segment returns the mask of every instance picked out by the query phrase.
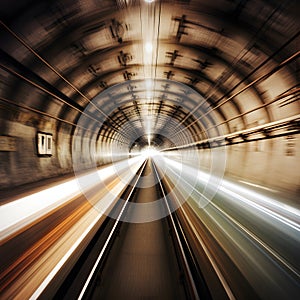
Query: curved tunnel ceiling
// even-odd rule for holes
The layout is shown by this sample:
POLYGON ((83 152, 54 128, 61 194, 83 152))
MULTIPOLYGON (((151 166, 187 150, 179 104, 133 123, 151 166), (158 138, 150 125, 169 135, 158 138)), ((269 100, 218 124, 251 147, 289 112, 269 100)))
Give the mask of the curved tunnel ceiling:
MULTIPOLYGON (((16 0, 0 0, 0 144, 1 244, 5 258, 0 277, 1 292, 9 298, 67 298, 88 285, 87 277, 99 287, 105 284, 105 263, 99 260, 100 251, 107 258, 105 247, 111 253, 122 253, 110 247, 111 242, 106 240, 105 233, 112 237, 111 227, 116 229, 120 244, 124 240, 117 221, 129 221, 114 215, 119 209, 134 217, 133 223, 152 222, 152 229, 136 230, 141 233, 128 241, 134 248, 141 249, 133 240, 144 242, 144 238, 151 230, 155 239, 144 244, 159 245, 157 254, 147 251, 153 257, 165 252, 171 265, 168 273, 179 279, 180 285, 185 286, 184 266, 177 262, 177 248, 188 249, 181 255, 185 261, 194 261, 190 274, 203 273, 191 286, 208 287, 213 298, 248 299, 291 299, 299 293, 299 222, 300 166, 299 35, 299 0, 16 0), (161 230, 153 221, 175 211, 174 218, 165 221, 161 230), (176 234, 184 241, 173 249, 173 238, 176 234), (171 230, 170 223, 179 223, 179 233, 171 230), (170 244, 174 261, 169 250, 161 250, 162 244, 170 244), (72 287, 66 289, 63 280, 73 282, 72 287), (116 219, 109 227, 106 216, 116 219), (155 237, 164 231, 162 243, 155 237), (172 205, 162 206, 159 198, 172 205), (88 275, 90 269, 95 270, 95 277, 88 275), (161 156, 151 146, 165 152, 161 156), (153 165, 144 163, 153 158, 153 165), (134 208, 143 203, 143 210, 134 208), (99 263, 93 265, 93 256, 99 263)), ((147 254, 145 265, 133 251, 131 256, 138 266, 148 266, 150 261, 147 254)), ((138 274, 120 273, 122 278, 137 278, 138 274)), ((107 267, 109 278, 114 277, 110 271, 115 268, 107 267)), ((159 282, 159 288, 164 285, 151 267, 159 282)), ((173 295, 179 296, 170 284, 173 295)))
MULTIPOLYGON (((1 100, 7 104, 37 111, 62 123, 78 126, 99 139, 124 143, 130 147, 141 137, 149 135, 166 137, 165 147, 187 144, 207 139, 212 136, 221 136, 256 126, 287 118, 299 113, 299 81, 297 76, 299 51, 299 23, 297 17, 298 1, 210 1, 198 0, 154 1, 149 3, 141 0, 69 1, 23 1, 11 5, 11 1, 1 1, 1 65, 0 74, 2 83, 1 100)), ((12 109, 6 119, 17 118, 12 109)), ((23 120, 20 111, 18 118, 23 120)))

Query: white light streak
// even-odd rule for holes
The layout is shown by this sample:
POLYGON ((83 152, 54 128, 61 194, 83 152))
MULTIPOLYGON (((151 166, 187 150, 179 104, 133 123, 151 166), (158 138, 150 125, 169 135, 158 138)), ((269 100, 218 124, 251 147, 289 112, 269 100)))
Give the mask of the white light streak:
POLYGON ((78 179, 73 179, 50 188, 45 189, 41 191, 21 198, 3 205, 0 208, 0 224, 1 240, 5 239, 14 233, 62 205, 76 196, 80 195, 81 190, 78 184, 79 179, 81 184, 84 183, 85 190, 93 188, 95 185, 99 184, 99 180, 102 181, 107 180, 111 177, 122 177, 121 172, 132 168, 135 164, 140 163, 141 159, 136 157, 125 161, 118 162, 112 165, 91 173, 80 176, 78 179))
POLYGON ((255 187, 266 190, 272 192, 276 193, 279 192, 273 189, 268 188, 260 185, 256 184, 241 180, 239 180, 239 182, 255 187))
POLYGON ((161 154, 159 151, 154 148, 150 146, 147 147, 141 151, 141 155, 147 159, 148 158, 152 158, 161 154))
MULTIPOLYGON (((107 211, 111 205, 111 203, 116 199, 112 199, 110 194, 106 194, 98 203, 102 202, 101 203, 101 213, 96 214, 98 215, 89 223, 86 219, 84 223, 86 227, 83 233, 78 237, 76 241, 63 256, 60 260, 43 281, 31 296, 29 300, 37 299, 41 294, 47 286, 56 275, 61 268, 62 268, 72 255, 83 242, 88 235, 97 224, 103 215, 105 211, 107 211)), ((114 186, 114 194, 119 195, 123 190, 126 185, 127 184, 121 181, 118 185, 114 186)), ((139 164, 136 166, 133 174, 137 173, 139 164)), ((128 179, 128 183, 132 179, 131 175, 128 179)))
MULTIPOLYGON (((214 179, 210 181, 214 176, 200 170, 167 158, 163 157, 170 170, 177 175, 180 170, 181 182, 188 182, 184 178, 188 179, 192 175, 197 178, 198 181, 209 185, 209 189, 218 189, 219 195, 227 195, 229 200, 240 204, 241 202, 265 214, 298 231, 300 231, 300 224, 292 219, 299 220, 300 215, 300 211, 296 208, 256 192, 224 179, 220 183, 218 186, 213 186, 214 179)), ((195 186, 189 186, 190 192, 194 191, 195 186)))
POLYGON ((146 98, 148 98, 148 99, 153 97, 153 80, 148 78, 148 79, 145 80, 146 94, 146 98))
POLYGON ((152 53, 153 49, 153 46, 151 42, 146 42, 145 47, 146 53, 148 53, 148 54, 152 53))

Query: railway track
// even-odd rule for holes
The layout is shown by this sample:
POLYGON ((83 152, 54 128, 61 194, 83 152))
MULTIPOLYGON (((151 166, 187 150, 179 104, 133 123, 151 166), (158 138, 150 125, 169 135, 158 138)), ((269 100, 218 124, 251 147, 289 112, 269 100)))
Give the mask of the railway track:
MULTIPOLYGON (((130 182, 124 181, 122 191, 112 202, 109 217, 94 210, 94 214, 89 217, 96 224, 86 229, 88 233, 75 249, 72 235, 76 235, 82 225, 70 226, 77 220, 73 217, 79 213, 83 214, 82 210, 74 210, 75 215, 67 211, 57 219, 50 214, 50 219, 62 224, 61 232, 57 232, 59 227, 53 224, 55 235, 51 240, 53 245, 57 244, 63 236, 68 235, 54 251, 49 245, 50 254, 46 257, 48 242, 40 241, 41 247, 28 252, 28 258, 20 263, 16 262, 10 274, 14 275, 8 284, 10 295, 22 295, 23 299, 138 299, 146 298, 161 299, 234 299, 239 296, 243 297, 245 290, 248 295, 257 296, 246 281, 242 280, 243 288, 240 294, 235 294, 239 287, 234 287, 234 279, 243 277, 206 227, 202 220, 193 211, 192 207, 181 198, 180 192, 175 189, 173 181, 156 166, 154 159, 150 158, 137 166, 131 176, 130 182), (28 276, 23 271, 22 266, 26 262, 34 280, 44 273, 51 259, 55 260, 58 253, 69 251, 71 246, 75 250, 63 263, 58 262, 55 266, 57 270, 52 277, 47 276, 37 288, 26 282, 28 276), (149 214, 166 216, 149 220, 149 214), (63 224, 71 227, 69 234, 63 224), (142 211, 135 208, 142 205, 142 211), (159 201, 160 205, 150 205, 159 201), (169 192, 175 190, 175 194, 169 192)), ((121 178, 113 177, 107 187, 111 190, 121 182, 121 178)), ((106 192, 95 186, 95 194, 106 192)), ((21 234, 11 240, 12 244, 16 238, 21 240, 25 237, 21 234)), ((82 203, 91 207, 92 203, 82 203)), ((28 229, 34 233, 34 227, 28 229)), ((76 243, 78 238, 73 237, 76 243)))
MULTIPOLYGON (((122 196, 124 200, 121 205, 116 206, 114 211, 115 219, 108 218, 93 239, 54 297, 58 299, 136 299, 144 298, 167 299, 212 299, 203 276, 197 264, 176 214, 171 212, 163 182, 159 179, 159 175, 153 162, 149 158, 143 165, 122 196), (138 212, 128 203, 147 204, 161 198, 164 206, 157 209, 165 209, 168 213, 167 217, 162 219, 144 223, 133 223, 121 221, 130 218, 135 219, 138 212)), ((48 295, 46 290, 44 296, 48 295)))

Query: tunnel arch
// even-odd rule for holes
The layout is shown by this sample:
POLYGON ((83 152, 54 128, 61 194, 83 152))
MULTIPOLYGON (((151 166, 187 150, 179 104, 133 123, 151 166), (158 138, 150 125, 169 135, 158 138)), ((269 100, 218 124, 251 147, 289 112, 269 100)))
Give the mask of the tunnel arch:
MULTIPOLYGON (((45 1, 33 2, 19 1, 14 10, 8 1, 3 1, 1 15, 1 101, 3 109, 1 120, 4 135, 14 135, 13 124, 19 123, 33 133, 26 144, 31 145, 37 130, 48 130, 53 134, 56 155, 48 161, 52 175, 71 171, 70 160, 65 157, 71 154, 71 141, 79 119, 87 106, 98 94, 114 87, 117 94, 96 104, 98 109, 89 112, 89 121, 94 122, 93 118, 101 120, 104 114, 114 108, 125 111, 116 114, 114 123, 119 129, 127 114, 133 124, 139 124, 139 117, 136 108, 145 91, 129 87, 145 80, 148 67, 155 82, 166 80, 161 86, 154 86, 156 121, 163 127, 167 122, 167 114, 183 123, 191 135, 185 145, 195 144, 203 151, 207 142, 238 150, 237 144, 243 144, 244 157, 252 157, 259 153, 245 154, 252 149, 264 149, 264 144, 268 144, 266 151, 283 154, 288 143, 282 136, 282 145, 267 139, 276 135, 271 124, 278 122, 284 127, 284 136, 288 136, 299 112, 299 105, 296 100, 299 91, 297 74, 299 51, 299 25, 296 14, 298 1, 246 1, 222 1, 214 3, 199 0, 183 1, 154 1, 148 4, 141 1, 102 1, 101 7, 94 1, 65 1, 49 3, 45 1), (153 35, 154 59, 149 67, 144 60, 145 26, 140 14, 157 29, 148 33, 153 35), (168 87, 169 81, 184 84, 201 95, 204 103, 178 90, 174 91, 168 87), (209 128, 209 134, 215 137, 224 135, 225 143, 209 139, 203 128, 209 128), (116 85, 129 82, 127 91, 118 91, 116 85), (260 137, 266 141, 255 141, 253 130, 258 127, 260 137), (52 164, 63 167, 57 171, 53 170, 52 164), (204 113, 209 108, 214 116, 204 113), (155 12, 155 18, 148 12, 155 12), (132 108, 133 114, 127 112, 132 108)), ((109 127, 101 138, 96 124, 82 126, 90 138, 90 146, 95 142, 127 144, 126 136, 116 137, 114 127, 107 123, 109 127)), ((31 148, 26 164, 40 164, 31 148)), ((228 166, 229 173, 237 175, 237 167, 228 166)), ((43 161, 41 169, 44 177, 49 174, 43 161)), ((12 153, 1 153, 6 162, 6 155, 14 157, 12 153)), ((178 140, 182 139, 185 131, 177 134, 178 140)), ((6 168, 10 168, 14 161, 8 160, 6 168)), ((22 139, 22 135, 18 133, 17 139, 22 139)), ((4 178, 5 186, 10 184, 4 178)), ((287 185, 281 181, 280 186, 287 185)))
POLYGON ((299 202, 300 188, 300 92, 299 69, 300 43, 299 0, 0 0, 0 241, 1 247, 0 298, 57 299, 90 298, 93 287, 102 289, 108 281, 119 296, 133 300, 120 290, 121 285, 137 290, 147 288, 146 298, 158 298, 147 292, 170 292, 170 297, 160 294, 165 299, 280 299, 299 297, 300 270, 298 249, 300 244, 299 202), (125 233, 133 232, 129 240, 130 248, 118 248, 124 241, 123 228, 125 233), (120 272, 114 264, 122 261, 122 257, 129 272, 120 272), (150 264, 154 272, 150 277, 146 273, 150 264), (158 288, 149 287, 156 278, 158 288), (175 277, 167 284, 161 279, 175 277), (133 260, 137 269, 127 263, 133 260), (145 269, 145 279, 139 273, 145 269), (182 296, 176 289, 184 289, 182 296))

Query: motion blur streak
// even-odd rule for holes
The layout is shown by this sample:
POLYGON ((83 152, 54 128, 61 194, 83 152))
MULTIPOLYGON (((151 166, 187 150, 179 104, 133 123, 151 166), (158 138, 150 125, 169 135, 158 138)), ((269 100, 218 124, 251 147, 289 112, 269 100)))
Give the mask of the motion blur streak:
POLYGON ((1 241, 5 239, 17 231, 45 215, 68 201, 72 198, 79 195, 82 187, 78 185, 78 180, 84 183, 84 189, 91 189, 101 182, 101 184, 105 183, 108 179, 114 178, 118 176, 117 171, 121 172, 139 162, 141 158, 135 158, 128 161, 121 161, 113 165, 102 168, 98 171, 90 173, 55 186, 27 196, 1 206, 0 211, 1 216, 0 223, 1 241))
POLYGON ((300 269, 299 258, 300 237, 299 233, 300 227, 299 221, 300 211, 295 207, 282 203, 277 200, 223 179, 218 187, 213 185, 210 181, 210 175, 206 172, 195 169, 183 162, 178 162, 165 156, 154 157, 157 166, 162 166, 168 179, 173 182, 174 187, 171 193, 174 198, 180 195, 184 198, 220 246, 231 259, 260 297, 265 298, 271 295, 278 299, 287 297, 287 293, 292 296, 298 293, 300 285, 300 269), (207 189, 218 188, 215 196, 210 200, 206 196, 207 189))
MULTIPOLYGON (((48 275, 43 281, 30 298, 31 299, 36 299, 42 292, 57 273, 63 266, 80 245, 84 239, 92 230, 97 224, 103 215, 98 213, 94 218, 91 218, 90 224, 86 227, 84 232, 78 237, 75 243, 71 244, 70 248, 60 260, 48 275)), ((107 193, 99 202, 101 202, 101 208, 104 212, 108 210, 111 204, 112 200, 111 194, 107 193), (105 203, 106 205, 102 204, 105 203)), ((119 196, 124 187, 124 183, 118 185, 114 187, 112 192, 119 196)), ((129 174, 129 176, 127 179, 129 182, 132 178, 132 174, 129 174)), ((124 166, 128 167, 128 165, 123 162, 119 162, 124 166)), ((136 171, 141 166, 138 163, 138 168, 132 170, 136 171)), ((102 171, 110 170, 111 166, 102 171)), ((102 175, 105 172, 101 172, 102 175)), ((115 173, 115 177, 117 176, 115 173)))
MULTIPOLYGON (((222 180, 219 186, 209 186, 212 188, 218 189, 227 195, 232 196, 231 201, 243 202, 246 204, 255 208, 291 227, 297 231, 300 231, 300 225, 299 220, 300 214, 300 210, 284 203, 280 203, 278 200, 270 198, 246 188, 222 179, 222 180), (294 221, 298 219, 298 222, 294 221)), ((165 158, 166 163, 174 169, 181 170, 184 176, 191 176, 191 174, 198 174, 196 178, 204 184, 209 183, 210 179, 213 175, 204 172, 198 169, 193 168, 187 165, 183 165, 173 160, 165 158)), ((187 188, 191 192, 193 189, 192 185, 187 188)))
POLYGON ((6 298, 21 296, 27 298, 36 299, 67 262, 76 259, 91 238, 113 206, 118 197, 124 190, 144 161, 141 157, 136 158, 122 161, 95 172, 83 175, 80 179, 90 178, 88 188, 82 185, 81 189, 90 192, 90 199, 95 205, 93 206, 85 200, 81 203, 80 196, 80 190, 75 180, 69 181, 25 198, 3 205, 1 213, 5 212, 10 213, 11 226, 5 231, 10 233, 28 224, 25 229, 11 240, 13 248, 20 239, 24 247, 30 247, 16 259, 15 249, 11 249, 8 240, 6 240, 4 252, 7 258, 7 268, 2 270, 0 275, 1 287, 1 295, 6 298), (67 206, 59 213, 59 218, 55 220, 57 224, 52 230, 47 228, 47 218, 51 218, 54 208, 69 200, 68 193, 73 203, 77 197, 80 205, 68 216, 69 210, 67 206), (28 212, 28 218, 24 220, 19 218, 18 204, 25 200, 34 202, 34 200, 44 194, 50 200, 43 202, 45 206, 35 206, 31 204, 32 210, 28 212), (51 211, 51 215, 47 215, 45 224, 39 220, 40 231, 45 232, 41 238, 36 241, 38 233, 35 228, 34 220, 51 211), (72 184, 75 190, 66 190, 62 198, 59 192, 72 184), (25 234, 31 237, 25 241, 23 237, 25 234), (10 262, 9 256, 8 252, 12 253, 10 262), (106 189, 102 189, 104 182, 106 189), (15 208, 11 212, 11 207, 15 208))
MULTIPOLYGON (((0 0, 0 299, 77 299, 115 221, 135 178, 141 177, 120 221, 122 230, 132 232, 126 237, 125 250, 110 254, 110 245, 123 239, 118 227, 99 267, 109 266, 108 260, 121 263, 124 268, 134 272, 134 277, 113 267, 104 275, 96 271, 87 289, 88 295, 95 284, 101 289, 103 281, 108 281, 121 296, 107 298, 158 299, 150 292, 161 291, 159 299, 195 299, 188 293, 194 287, 182 272, 176 257, 181 243, 190 268, 200 299, 208 299, 267 300, 298 299, 300 294, 300 86, 299 82, 300 34, 299 0, 62 0, 58 1, 0 0), (169 241, 167 247, 163 247, 167 239, 173 239, 170 229, 170 211, 182 243, 169 241), (125 297, 121 285, 128 287, 130 282, 134 291, 146 289, 142 297, 125 297), (165 249, 157 265, 150 263, 153 256, 152 247, 165 249), (181 281, 170 281, 168 289, 160 278, 168 278, 169 273, 181 281), (186 298, 180 296, 176 289, 180 285, 186 285, 186 298), (155 268, 154 277, 158 285, 154 287, 148 275, 155 268), (146 166, 141 175, 138 171, 146 160, 146 166), (140 265, 139 256, 144 256, 146 264, 140 265), (168 200, 170 209, 166 209, 164 194, 168 200), (160 177, 154 176, 153 163, 160 177), (156 221, 158 226, 147 226, 156 221)), ((118 244, 115 249, 124 249, 118 244)))

